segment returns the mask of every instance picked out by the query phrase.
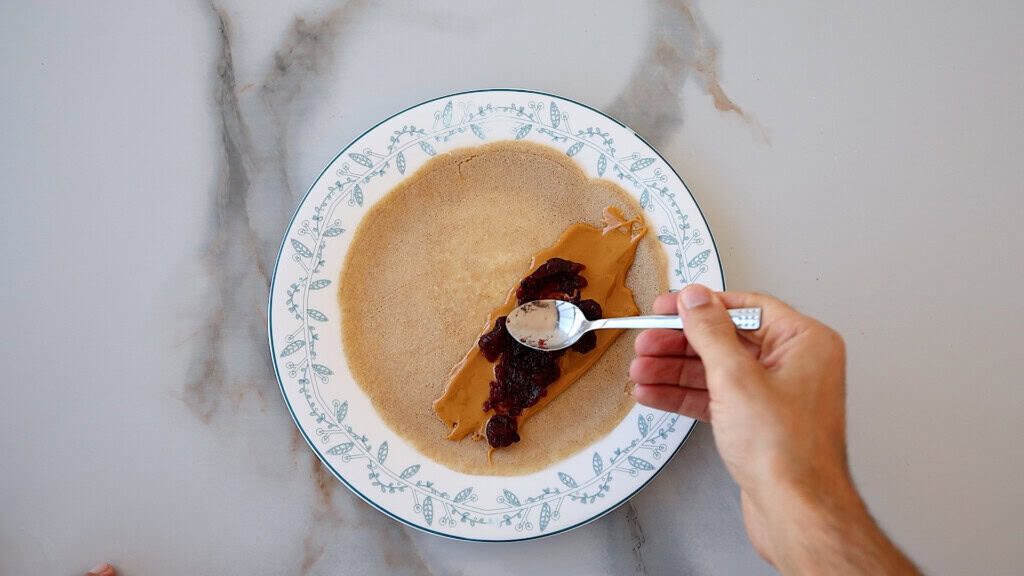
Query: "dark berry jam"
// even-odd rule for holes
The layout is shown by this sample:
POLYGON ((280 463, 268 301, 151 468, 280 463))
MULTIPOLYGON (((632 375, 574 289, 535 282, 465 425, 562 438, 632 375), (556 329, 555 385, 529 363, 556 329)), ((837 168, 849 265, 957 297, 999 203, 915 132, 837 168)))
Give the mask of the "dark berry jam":
MULTIPOLYGON (((484 357, 491 362, 497 362, 488 398, 483 405, 483 411, 495 410, 496 414, 489 419, 485 429, 488 442, 492 447, 503 447, 519 440, 516 417, 525 409, 537 403, 546 393, 546 388, 561 376, 558 360, 566 351, 540 351, 524 346, 512 338, 505 327, 506 317, 498 317, 492 330, 480 337, 478 345, 484 357)), ((600 319, 602 315, 601 305, 593 300, 581 300, 581 290, 588 285, 581 273, 585 265, 558 258, 551 258, 522 281, 516 291, 518 305, 540 299, 556 299, 570 301, 579 306, 588 320, 600 319)), ((597 343, 596 335, 591 331, 571 347, 575 352, 586 353, 594 349, 597 343)))
POLYGON ((597 344, 597 337, 595 332, 587 332, 578 341, 571 346, 571 349, 582 354, 587 353, 595 348, 597 344))
POLYGON ((478 345, 484 357, 490 362, 495 362, 501 354, 504 351, 515 342, 505 327, 507 317, 503 316, 497 319, 492 330, 480 337, 478 345))
POLYGON ((591 321, 601 319, 603 316, 603 311, 600 305, 597 301, 590 299, 578 302, 577 306, 580 308, 586 318, 591 321))
POLYGON ((486 435, 489 445, 496 448, 508 446, 520 440, 517 430, 517 420, 512 416, 501 414, 496 414, 489 419, 486 425, 486 435))
MULTIPOLYGON (((571 347, 574 351, 585 354, 595 348, 597 344, 597 333, 592 331, 586 333, 571 347)), ((577 304, 588 320, 596 320, 603 317, 603 312, 599 303, 589 299, 581 301, 577 304)))
POLYGON ((578 274, 586 267, 581 264, 558 258, 551 258, 522 281, 517 289, 516 294, 519 305, 538 299, 557 299, 571 301, 578 301, 580 290, 587 286, 587 280, 578 274))

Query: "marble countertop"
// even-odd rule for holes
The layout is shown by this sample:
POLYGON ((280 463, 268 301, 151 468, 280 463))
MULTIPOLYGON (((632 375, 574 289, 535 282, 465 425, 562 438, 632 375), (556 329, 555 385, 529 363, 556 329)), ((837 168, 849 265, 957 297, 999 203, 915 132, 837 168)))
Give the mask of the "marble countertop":
POLYGON ((299 437, 280 397, 266 348, 267 281, 283 231, 301 194, 342 146, 380 119, 426 98, 482 87, 522 87, 556 93, 605 110, 651 141, 686 179, 714 231, 730 287, 771 292, 840 329, 849 345, 849 441, 854 476, 879 522, 929 573, 1007 573, 1024 568, 1024 427, 1019 345, 1024 293, 1024 161, 1024 4, 1009 2, 545 2, 196 2, 66 1, 0 4, 0 154, 4 327, 0 397, 0 574, 79 574, 103 559, 131 574, 770 574, 746 539, 736 487, 726 474, 707 426, 701 424, 664 473, 629 503, 598 521, 558 537, 507 545, 449 541, 399 525, 360 501, 325 472, 299 437))

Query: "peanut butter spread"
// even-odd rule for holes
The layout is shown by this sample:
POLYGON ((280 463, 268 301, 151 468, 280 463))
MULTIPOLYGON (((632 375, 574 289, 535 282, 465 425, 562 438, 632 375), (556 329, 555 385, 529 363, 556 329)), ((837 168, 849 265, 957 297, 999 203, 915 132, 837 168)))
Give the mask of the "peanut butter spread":
MULTIPOLYGON (((552 246, 533 255, 529 271, 533 271, 550 258, 559 258, 583 264, 586 268, 581 273, 588 283, 582 291, 582 298, 595 300, 600 304, 606 317, 630 316, 639 314, 632 292, 625 284, 627 274, 634 261, 637 244, 647 231, 640 218, 627 219, 619 207, 609 206, 604 211, 605 226, 601 229, 582 223, 572 224, 552 246)), ((461 440, 471 433, 476 440, 482 438, 487 420, 494 414, 493 409, 485 412, 482 408, 488 397, 491 382, 494 378, 494 364, 483 356, 479 347, 474 345, 454 369, 442 396, 433 405, 438 416, 452 431, 448 439, 461 440)), ((546 406, 584 374, 613 343, 622 330, 604 330, 597 332, 597 348, 583 355, 572 350, 558 360, 561 374, 557 380, 546 388, 546 394, 535 404, 525 409, 518 418, 519 425, 546 406)), ((514 286, 503 304, 490 312, 486 326, 491 327, 498 317, 505 316, 515 308, 517 304, 514 286)))

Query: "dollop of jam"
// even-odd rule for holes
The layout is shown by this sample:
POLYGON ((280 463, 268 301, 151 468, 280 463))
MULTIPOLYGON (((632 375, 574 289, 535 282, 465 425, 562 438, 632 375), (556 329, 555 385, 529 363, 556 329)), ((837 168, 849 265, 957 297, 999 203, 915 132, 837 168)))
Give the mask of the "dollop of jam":
POLYGON ((586 279, 579 274, 586 268, 581 264, 559 258, 551 258, 539 267, 532 273, 521 281, 516 293, 517 300, 519 305, 531 301, 541 299, 560 299, 564 300, 575 295, 578 300, 580 290, 588 285, 586 279))
MULTIPOLYGON (((506 316, 496 318, 494 328, 478 339, 478 346, 483 356, 490 362, 497 362, 487 399, 482 407, 485 412, 494 410, 496 414, 488 420, 485 431, 489 445, 496 448, 507 446, 519 440, 516 417, 525 409, 537 403, 546 393, 546 388, 562 375, 557 361, 567 350, 541 351, 530 348, 516 341, 506 330, 506 316)), ((573 302, 581 309, 588 321, 602 318, 602 307, 594 300, 581 300, 581 290, 587 286, 587 281, 580 273, 585 269, 584 265, 559 258, 551 258, 522 280, 516 290, 517 305, 541 299, 555 299, 573 302)), ((589 332, 572 346, 572 350, 585 354, 596 348, 597 340, 595 332, 589 332)))
POLYGON ((498 414, 493 416, 487 421, 486 428, 486 437, 489 445, 496 448, 508 446, 520 440, 517 430, 517 422, 515 418, 506 414, 498 414))

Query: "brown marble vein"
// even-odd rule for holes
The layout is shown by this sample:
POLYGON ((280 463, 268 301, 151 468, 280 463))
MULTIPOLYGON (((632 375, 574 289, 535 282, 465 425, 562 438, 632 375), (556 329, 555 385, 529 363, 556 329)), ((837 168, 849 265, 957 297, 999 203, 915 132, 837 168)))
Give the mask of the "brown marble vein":
POLYGON ((351 529, 363 532, 372 530, 376 535, 373 539, 381 544, 375 550, 388 574, 431 575, 431 571, 425 563, 409 533, 412 529, 389 519, 357 498, 354 494, 342 488, 339 482, 322 464, 316 455, 310 452, 311 473, 316 489, 316 494, 309 529, 303 541, 303 554, 299 572, 301 576, 307 576, 323 559, 331 544, 339 548, 344 545, 344 541, 338 537, 339 531, 348 522, 352 524, 351 529))
POLYGON ((766 143, 770 143, 767 132, 752 114, 738 105, 729 97, 719 81, 717 47, 691 2, 687 0, 662 0, 655 5, 647 51, 636 68, 626 87, 608 109, 611 114, 631 127, 656 146, 666 143, 682 126, 685 111, 683 88, 688 79, 694 79, 712 99, 715 107, 722 112, 736 115, 753 128, 766 143))
POLYGON ((342 518, 339 511, 335 507, 333 500, 334 491, 338 484, 337 480, 333 476, 321 463, 318 457, 314 453, 309 452, 311 467, 311 473, 316 490, 311 519, 310 528, 303 541, 303 555, 300 565, 299 572, 300 576, 306 576, 322 556, 325 549, 322 540, 323 535, 332 533, 334 529, 342 523, 342 518))
MULTIPOLYGON (((734 114, 751 126, 765 143, 770 144, 767 132, 754 116, 730 98, 719 81, 718 64, 718 49, 691 0, 662 0, 655 5, 647 50, 626 87, 609 108, 611 115, 627 124, 656 147, 665 146, 683 125, 685 107, 683 91, 686 80, 694 79, 712 100, 716 109, 727 114, 734 114)), ((644 549, 647 538, 638 508, 630 501, 611 514, 610 518, 622 520, 631 538, 635 574, 645 574, 644 549)))

